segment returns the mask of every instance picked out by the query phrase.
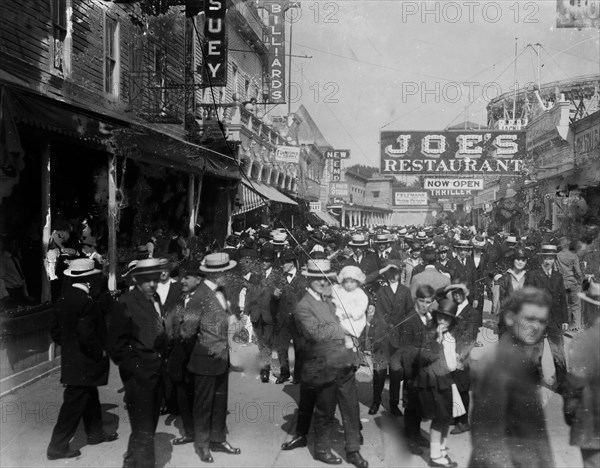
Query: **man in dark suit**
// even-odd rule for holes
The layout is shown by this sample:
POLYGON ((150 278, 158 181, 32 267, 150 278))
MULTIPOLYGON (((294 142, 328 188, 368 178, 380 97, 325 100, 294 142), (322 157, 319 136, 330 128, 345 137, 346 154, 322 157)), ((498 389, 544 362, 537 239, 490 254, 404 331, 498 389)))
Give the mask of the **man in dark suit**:
POLYGON ((93 259, 77 259, 70 262, 69 268, 64 271, 64 275, 72 279, 71 284, 54 306, 53 324, 51 330, 51 338, 62 348, 61 361, 61 382, 65 387, 63 401, 47 452, 48 459, 72 458, 81 455, 80 450, 69 450, 69 442, 75 433, 82 418, 89 445, 117 440, 118 434, 104 434, 97 386, 107 385, 109 369, 109 361, 106 349, 106 327, 104 319, 104 311, 99 308, 90 295, 90 282, 101 274, 100 270, 94 268, 93 259))
POLYGON ((365 284, 373 283, 380 275, 379 271, 381 266, 377 254, 367 248, 369 244, 366 236, 359 234, 351 235, 351 239, 347 245, 353 250, 353 255, 344 262, 343 266, 351 265, 358 266, 366 276, 365 284))
MULTIPOLYGON (((557 392, 562 392, 566 377, 566 364, 564 348, 563 332, 568 329, 568 309, 566 299, 566 292, 562 276, 555 268, 555 262, 558 249, 555 245, 542 245, 538 254, 542 259, 541 266, 528 272, 525 277, 525 286, 532 286, 546 291, 552 297, 552 304, 546 330, 546 336, 552 353, 556 374, 557 392)), ((543 349, 543 340, 538 347, 538 359, 541 360, 543 349)))
POLYGON ((400 384, 404 377, 402 368, 392 366, 391 358, 400 346, 400 332, 399 327, 402 321, 412 313, 414 306, 410 291, 406 286, 400 284, 401 265, 399 261, 390 260, 386 266, 386 272, 387 282, 377 290, 375 313, 370 325, 369 333, 372 344, 372 355, 374 372, 373 379, 373 398, 369 414, 376 414, 381 404, 382 393, 389 368, 390 381, 389 400, 389 411, 394 416, 403 416, 399 407, 400 393, 400 384))
POLYGON ((271 358, 274 342, 274 317, 278 308, 281 291, 285 281, 282 274, 274 267, 275 253, 272 244, 267 243, 262 246, 260 257, 262 269, 260 274, 253 272, 248 279, 249 285, 245 299, 245 313, 249 315, 257 339, 260 356, 260 378, 263 383, 269 383, 271 358))
POLYGON ((281 372, 276 381, 277 384, 282 384, 290 378, 289 351, 289 346, 290 340, 293 340, 295 361, 294 366, 294 383, 298 383, 300 379, 301 360, 296 331, 292 313, 300 299, 303 297, 306 291, 306 279, 299 273, 297 257, 291 249, 283 251, 281 259, 282 268, 287 284, 283 285, 281 292, 277 315, 275 321, 275 342, 280 363, 281 372))
MULTIPOLYGON (((475 267, 472 255, 473 247, 470 241, 466 240, 458 240, 455 245, 455 249, 457 253, 457 257, 451 262, 450 273, 451 271, 451 280, 454 282, 464 283, 470 292, 473 292, 475 276, 475 267)), ((469 295, 469 301, 472 302, 473 298, 469 295)))
POLYGON ((241 453, 241 449, 232 447, 226 440, 226 424, 228 393, 229 361, 229 343, 228 339, 229 317, 229 305, 224 292, 223 283, 224 272, 236 267, 237 262, 230 260, 227 253, 214 253, 206 256, 200 269, 205 278, 197 287, 186 307, 181 325, 181 337, 190 344, 191 349, 187 369, 194 376, 194 390, 193 413, 195 446, 202 462, 213 463, 211 451, 237 455, 241 453))
POLYGON ((167 339, 160 300, 156 292, 161 273, 168 268, 168 261, 164 259, 151 258, 139 260, 128 273, 133 279, 133 288, 120 296, 111 316, 109 333, 111 358, 119 367, 120 375, 125 387, 127 409, 131 424, 131 433, 124 461, 124 468, 142 468, 155 465, 154 436, 158 421, 163 394, 163 373, 167 339))
MULTIPOLYGON (((344 342, 345 333, 335 314, 335 307, 324 295, 331 279, 337 275, 331 269, 330 260, 309 260, 306 270, 301 273, 307 277, 309 286, 305 295, 298 303, 294 311, 294 319, 302 338, 302 350, 305 359, 302 366, 301 399, 298 412, 306 411, 306 405, 302 400, 302 394, 309 394, 314 400, 314 427, 316 432, 314 458, 328 464, 341 464, 342 460, 331 452, 331 434, 337 401, 339 402, 343 420, 346 445, 347 461, 359 468, 368 468, 368 462, 360 455, 360 428, 359 405, 354 372, 357 359, 353 352, 345 347, 344 342)), ((288 449, 306 445, 306 436, 299 436, 288 444, 292 445, 288 449)))

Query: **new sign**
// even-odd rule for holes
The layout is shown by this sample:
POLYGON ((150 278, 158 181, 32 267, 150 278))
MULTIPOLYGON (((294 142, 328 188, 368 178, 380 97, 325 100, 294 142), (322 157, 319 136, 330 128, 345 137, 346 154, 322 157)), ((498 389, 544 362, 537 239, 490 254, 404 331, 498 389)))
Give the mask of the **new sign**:
POLYGON ((225 27, 226 0, 210 0, 205 3, 204 47, 205 66, 202 68, 203 72, 203 76, 201 87, 225 87, 227 83, 227 53, 225 27))
POLYGON ((275 154, 275 161, 277 162, 298 164, 300 155, 300 148, 291 146, 277 146, 275 154))
POLYGON ((327 159, 349 159, 350 157, 350 150, 327 150, 324 152, 326 160, 327 159))
POLYGON ((398 191, 394 193, 394 205, 397 206, 428 206, 428 196, 427 192, 404 192, 398 191))
POLYGON ((457 175, 462 173, 478 174, 514 175, 520 172, 526 151, 524 131, 470 131, 416 132, 382 131, 380 139, 381 143, 381 174, 433 174, 448 173, 457 175))

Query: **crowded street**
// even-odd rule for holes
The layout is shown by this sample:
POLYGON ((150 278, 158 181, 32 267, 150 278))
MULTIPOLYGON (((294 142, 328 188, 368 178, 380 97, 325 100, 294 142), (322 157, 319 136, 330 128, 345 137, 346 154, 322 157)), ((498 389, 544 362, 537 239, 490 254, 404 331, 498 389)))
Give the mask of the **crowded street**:
POLYGON ((135 468, 219 467, 600 468, 600 0, 437 1, 377 0, 1 0, 0 5, 0 467, 62 467, 135 468))

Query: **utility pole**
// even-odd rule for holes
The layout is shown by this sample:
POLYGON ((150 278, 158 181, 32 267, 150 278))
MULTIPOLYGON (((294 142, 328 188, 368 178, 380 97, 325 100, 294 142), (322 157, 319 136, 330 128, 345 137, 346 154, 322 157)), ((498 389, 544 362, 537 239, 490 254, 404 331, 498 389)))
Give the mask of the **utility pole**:
POLYGON ((516 117, 516 111, 517 89, 517 57, 518 39, 519 38, 515 37, 515 46, 514 73, 513 88, 514 86, 513 102, 512 119, 514 120, 516 117))

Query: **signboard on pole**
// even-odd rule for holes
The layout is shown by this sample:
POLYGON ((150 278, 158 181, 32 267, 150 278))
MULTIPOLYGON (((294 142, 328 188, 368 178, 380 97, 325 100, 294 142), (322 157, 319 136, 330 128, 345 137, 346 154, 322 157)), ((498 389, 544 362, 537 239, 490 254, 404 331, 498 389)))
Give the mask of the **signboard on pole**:
POLYGON ((349 159, 350 157, 350 151, 349 149, 347 150, 326 150, 324 153, 326 159, 349 159))
POLYGON ((204 49, 204 54, 205 63, 202 68, 203 72, 201 87, 225 87, 227 83, 227 50, 225 24, 226 6, 226 0, 212 0, 209 2, 205 2, 204 49))
POLYGON ((428 196, 427 192, 412 192, 394 191, 394 206, 428 206, 428 196))
POLYGON ((394 131, 382 131, 380 136, 381 146, 381 174, 438 175, 443 172, 452 175, 466 174, 473 175, 515 175, 520 173, 526 152, 525 131, 467 131, 461 132, 447 131, 412 132, 394 131))
POLYGON ((275 161, 277 162, 298 164, 300 155, 300 148, 292 146, 277 146, 275 153, 275 161))

